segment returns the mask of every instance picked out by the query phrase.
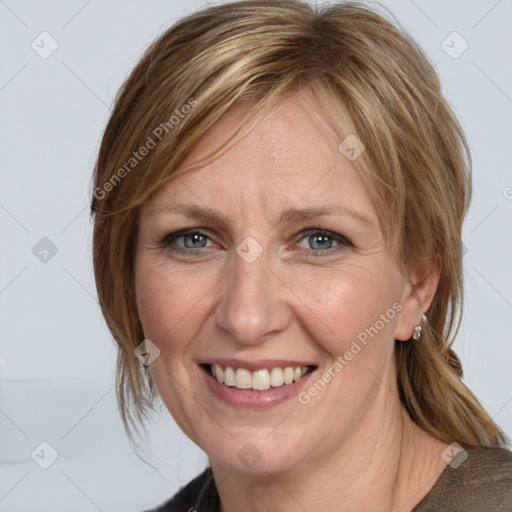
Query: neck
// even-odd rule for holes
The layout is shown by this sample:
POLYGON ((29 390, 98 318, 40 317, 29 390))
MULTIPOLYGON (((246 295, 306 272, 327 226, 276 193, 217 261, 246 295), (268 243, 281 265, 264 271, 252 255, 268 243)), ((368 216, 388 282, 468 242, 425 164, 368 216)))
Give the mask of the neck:
POLYGON ((233 471, 219 461, 211 460, 211 465, 221 502, 220 512, 236 512, 243 509, 249 512, 264 512, 278 510, 286 512, 333 510, 379 512, 409 512, 425 496, 435 483, 446 465, 440 455, 447 444, 432 437, 413 423, 397 399, 393 396, 392 401, 381 402, 382 406, 370 412, 363 423, 334 450, 330 444, 326 450, 319 449, 317 454, 302 461, 290 470, 279 473, 250 474, 233 471))

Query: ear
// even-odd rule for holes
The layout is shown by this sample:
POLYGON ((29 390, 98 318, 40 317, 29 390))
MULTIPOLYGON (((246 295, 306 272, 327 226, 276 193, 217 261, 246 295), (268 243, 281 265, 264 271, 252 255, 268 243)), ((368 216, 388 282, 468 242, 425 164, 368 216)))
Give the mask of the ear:
POLYGON ((415 326, 419 325, 422 315, 427 312, 434 297, 438 286, 442 268, 442 264, 440 256, 436 255, 426 264, 420 265, 418 269, 409 277, 409 281, 404 288, 401 302, 402 306, 395 328, 395 339, 405 341, 411 339, 413 332, 415 326))

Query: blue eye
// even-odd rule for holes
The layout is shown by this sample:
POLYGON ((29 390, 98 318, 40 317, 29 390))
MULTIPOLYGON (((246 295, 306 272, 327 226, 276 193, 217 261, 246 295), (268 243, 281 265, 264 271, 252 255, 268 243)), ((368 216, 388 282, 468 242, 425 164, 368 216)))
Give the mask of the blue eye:
POLYGON ((320 229, 311 229, 303 232, 304 236, 301 240, 306 240, 309 247, 305 249, 309 249, 312 256, 319 256, 324 255, 327 253, 331 254, 345 247, 352 246, 351 242, 343 236, 333 232, 320 229))
POLYGON ((327 235, 323 234, 313 234, 308 236, 308 241, 310 245, 313 249, 319 249, 323 250, 332 248, 333 242, 334 242, 333 238, 327 235))
POLYGON ((193 233, 187 234, 182 236, 183 241, 185 248, 201 248, 206 246, 207 238, 203 235, 199 233, 193 233))
POLYGON ((173 249, 184 252, 191 252, 186 249, 201 249, 206 247, 206 243, 209 238, 206 234, 196 228, 191 228, 193 229, 182 230, 165 236, 161 243, 162 247, 169 247, 174 245, 173 249), (181 239, 182 244, 175 243, 181 239))

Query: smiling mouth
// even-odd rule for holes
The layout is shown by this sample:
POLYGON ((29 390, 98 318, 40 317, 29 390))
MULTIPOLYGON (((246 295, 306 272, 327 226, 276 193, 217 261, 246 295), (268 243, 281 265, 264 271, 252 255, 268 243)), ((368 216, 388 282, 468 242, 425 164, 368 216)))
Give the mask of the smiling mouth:
POLYGON ((235 368, 228 366, 205 364, 199 365, 211 376, 217 380, 220 384, 242 390, 259 391, 266 391, 270 389, 286 386, 298 381, 306 375, 314 371, 318 367, 314 366, 293 366, 282 367, 266 368, 253 371, 243 368, 235 368))

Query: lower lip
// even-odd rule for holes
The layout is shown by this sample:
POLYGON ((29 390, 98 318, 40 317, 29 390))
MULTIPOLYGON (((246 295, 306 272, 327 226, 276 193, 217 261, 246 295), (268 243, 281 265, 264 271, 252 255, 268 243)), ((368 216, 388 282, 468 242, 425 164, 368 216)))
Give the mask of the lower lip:
POLYGON ((286 385, 280 387, 272 388, 266 391, 246 390, 242 390, 235 387, 230 387, 220 383, 209 373, 207 369, 201 366, 200 368, 205 377, 207 384, 214 395, 220 400, 234 407, 252 409, 268 409, 284 402, 289 399, 298 395, 301 389, 309 379, 310 376, 315 373, 316 369, 302 377, 299 381, 286 385))

